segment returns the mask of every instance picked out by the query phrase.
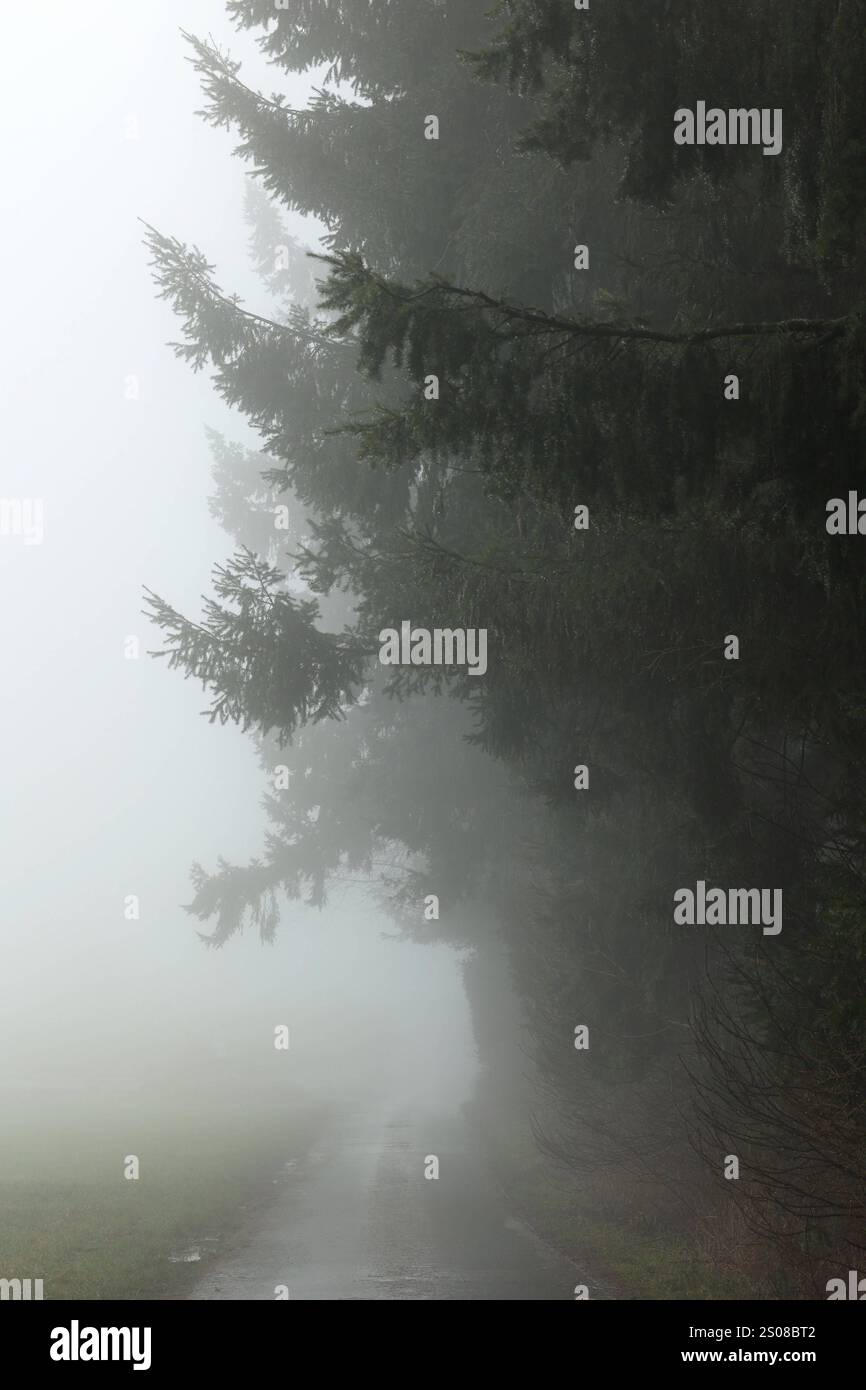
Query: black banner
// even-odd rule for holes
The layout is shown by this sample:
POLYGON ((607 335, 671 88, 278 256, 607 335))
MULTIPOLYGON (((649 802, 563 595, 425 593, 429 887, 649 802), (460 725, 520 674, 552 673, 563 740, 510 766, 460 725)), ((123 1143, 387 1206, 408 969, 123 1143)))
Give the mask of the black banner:
MULTIPOLYGON (((292 1375, 301 1335, 308 1355, 310 1333, 325 1337, 332 1372, 334 1314, 304 1310, 296 1303, 276 1301, 267 1311, 247 1303, 215 1306, 200 1302, 19 1303, 2 1309, 5 1352, 26 1371, 50 1372, 52 1377, 110 1372, 144 1373, 157 1379, 169 1374, 196 1372, 241 1373, 269 1362, 292 1375)), ((568 1356, 599 1363, 613 1373, 625 1369, 651 1375, 684 1366, 721 1365, 807 1366, 825 1376, 855 1359, 862 1348, 863 1326, 861 1314, 825 1303, 644 1303, 611 1301, 579 1304, 564 1321, 555 1316, 548 1328, 569 1338, 568 1356)), ((444 1347, 443 1366, 456 1352, 441 1325, 424 1349, 424 1373, 430 1375, 430 1351, 444 1347)), ((355 1322, 357 1308, 348 1312, 350 1330, 358 1329, 364 1340, 339 1343, 357 1364, 369 1324, 355 1322)), ((514 1328, 502 1344, 512 1346, 514 1328)))

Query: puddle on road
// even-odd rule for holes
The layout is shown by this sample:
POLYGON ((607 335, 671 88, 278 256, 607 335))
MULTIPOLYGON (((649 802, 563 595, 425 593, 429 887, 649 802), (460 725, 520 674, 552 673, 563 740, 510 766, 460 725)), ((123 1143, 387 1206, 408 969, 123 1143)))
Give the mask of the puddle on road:
POLYGON ((285 1162, 280 1169, 277 1176, 271 1180, 271 1185, 275 1186, 279 1186, 298 1174, 298 1159, 292 1159, 285 1162))
POLYGON ((193 1263, 198 1262, 215 1251, 220 1239, 220 1235, 208 1237, 203 1237, 197 1242, 178 1250, 168 1253, 168 1261, 172 1263, 193 1263))

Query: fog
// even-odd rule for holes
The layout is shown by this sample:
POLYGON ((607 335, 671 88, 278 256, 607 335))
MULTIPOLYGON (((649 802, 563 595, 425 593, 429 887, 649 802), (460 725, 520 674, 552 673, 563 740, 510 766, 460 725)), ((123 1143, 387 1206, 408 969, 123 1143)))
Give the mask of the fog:
POLYGON ((862 556, 866 501, 856 490, 866 444, 861 74, 866 66, 866 0, 732 0, 728 6, 516 0, 52 0, 4 8, 0 62, 4 331, 0 345, 0 621, 2 736, 0 975, 0 1300, 857 1299, 864 1237, 862 968, 866 896, 862 556))
MULTIPOLYGON (((47 3, 5 9, 0 64, 6 159, 1 191, 6 269, 2 381, 4 497, 43 500, 43 541, 5 535, 1 544, 3 685, 2 969, 0 973, 0 1062, 6 1116, 24 1095, 59 1089, 79 1096, 79 1113, 108 1088, 150 1091, 218 1074, 223 1104, 273 1075, 275 1025, 289 1026, 292 1046, 278 1063, 315 1094, 393 1092, 457 1105, 470 1091, 476 1055, 455 951, 400 942, 357 884, 338 888, 324 912, 286 903, 275 945, 263 947, 252 933, 220 950, 207 949, 187 912, 191 862, 247 861, 261 846, 264 779, 249 737, 198 717, 206 698, 145 654, 160 643, 140 610, 144 584, 196 613, 213 564, 229 555, 233 544, 207 513, 211 463, 204 426, 257 448, 256 436, 165 345, 178 334, 170 308, 155 298, 139 219, 205 247, 224 282, 261 307, 261 289, 249 267, 242 207, 245 172, 231 156, 233 137, 194 118, 200 95, 179 28, 238 44, 217 0, 156 0, 146 5, 47 3), (140 920, 125 920, 124 903, 131 893, 140 898, 140 920), (138 638, 140 659, 125 659, 127 638, 138 638)), ((271 79, 252 42, 245 45, 246 70, 266 85, 271 79)), ((314 245, 322 228, 294 217, 292 232, 314 245)), ((310 84, 296 82, 290 98, 305 102, 310 84)))

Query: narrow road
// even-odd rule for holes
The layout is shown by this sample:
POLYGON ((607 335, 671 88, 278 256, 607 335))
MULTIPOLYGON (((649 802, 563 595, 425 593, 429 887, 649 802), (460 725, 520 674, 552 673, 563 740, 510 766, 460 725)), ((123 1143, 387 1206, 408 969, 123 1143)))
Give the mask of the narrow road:
POLYGON ((475 1135, 460 1115, 423 1113, 403 1108, 344 1116, 288 1176, 273 1204, 260 1213, 238 1246, 204 1276, 190 1296, 198 1300, 274 1300, 277 1286, 287 1286, 290 1300, 573 1300, 575 1284, 588 1283, 591 1298, 599 1293, 576 1266, 538 1240, 523 1223, 510 1216, 480 1152, 475 1135), (439 1158, 439 1179, 424 1177, 427 1156, 439 1158))

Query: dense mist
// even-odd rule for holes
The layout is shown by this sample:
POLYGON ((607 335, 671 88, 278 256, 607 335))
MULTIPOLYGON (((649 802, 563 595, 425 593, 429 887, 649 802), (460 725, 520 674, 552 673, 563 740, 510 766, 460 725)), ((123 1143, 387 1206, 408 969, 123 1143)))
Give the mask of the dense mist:
POLYGON ((809 1300, 857 1297, 864 1234, 863 817, 866 784, 860 479, 866 428, 862 142, 865 0, 576 4, 557 0, 179 0, 55 2, 4 14, 2 218, 6 255, 0 563, 4 719, 0 1027, 0 1290, 3 1298, 111 1300, 809 1300))

